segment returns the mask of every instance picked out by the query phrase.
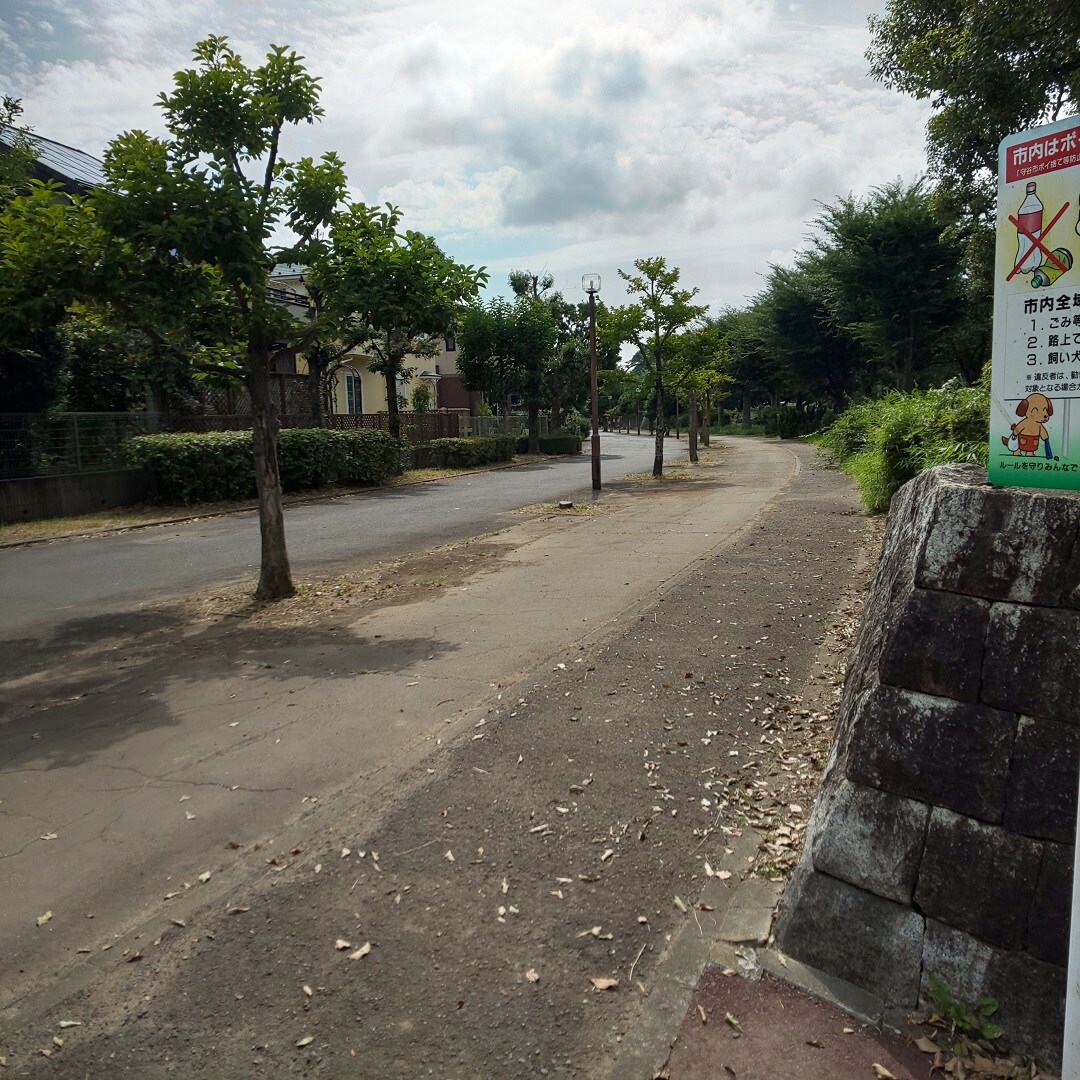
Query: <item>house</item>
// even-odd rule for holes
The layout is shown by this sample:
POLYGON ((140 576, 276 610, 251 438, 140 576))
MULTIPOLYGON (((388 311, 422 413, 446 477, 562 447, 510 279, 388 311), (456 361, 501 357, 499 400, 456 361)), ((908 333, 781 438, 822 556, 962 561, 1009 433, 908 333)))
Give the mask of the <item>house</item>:
MULTIPOLYGON (((34 134, 27 134, 27 139, 34 155, 30 178, 41 181, 54 181, 60 184, 64 191, 72 195, 84 195, 105 181, 104 167, 101 161, 82 151, 34 134)), ((12 143, 12 129, 0 130, 0 152, 12 143)))
MULTIPOLYGON (((432 357, 415 358, 415 362, 406 361, 406 367, 415 369, 410 378, 398 380, 397 393, 400 408, 408 411, 413 390, 424 385, 431 391, 431 409, 475 412, 480 394, 465 390, 456 364, 457 346, 452 333, 442 338, 438 352, 432 357)), ((388 409, 384 376, 369 368, 374 358, 359 347, 348 352, 335 376, 328 405, 334 414, 381 413, 388 409)), ((310 303, 304 281, 304 267, 293 264, 280 264, 270 273, 271 285, 268 295, 272 301, 286 305, 299 320, 310 316, 310 303)), ((275 370, 281 374, 307 374, 307 368, 302 354, 286 354, 279 358, 275 370)))

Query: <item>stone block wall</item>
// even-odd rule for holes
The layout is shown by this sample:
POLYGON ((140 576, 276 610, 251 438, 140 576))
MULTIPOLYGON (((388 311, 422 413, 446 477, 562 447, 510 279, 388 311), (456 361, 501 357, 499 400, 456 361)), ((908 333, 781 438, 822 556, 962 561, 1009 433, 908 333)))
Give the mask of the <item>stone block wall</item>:
POLYGON ((945 465, 906 485, 894 498, 880 560, 848 671, 833 747, 799 867, 782 901, 776 929, 777 945, 785 953, 864 988, 905 1011, 926 1000, 929 975, 937 975, 964 1001, 986 994, 1000 1001, 996 1017, 1014 1046, 1057 1068, 1061 1055, 1080 740, 1080 499, 1073 493, 991 488, 983 469, 945 465))

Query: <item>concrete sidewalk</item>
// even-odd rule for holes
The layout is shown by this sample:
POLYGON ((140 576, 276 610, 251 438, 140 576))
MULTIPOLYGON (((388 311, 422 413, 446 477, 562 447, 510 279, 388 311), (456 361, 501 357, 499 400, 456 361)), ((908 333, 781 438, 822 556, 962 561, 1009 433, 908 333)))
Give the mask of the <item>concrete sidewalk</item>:
POLYGON ((132 614, 64 624, 20 646, 39 658, 40 669, 7 682, 0 770, 0 855, 4 860, 5 902, 0 918, 0 952, 6 959, 0 1006, 12 1022, 26 996, 74 978, 70 968, 163 911, 165 898, 192 888, 227 895, 238 860, 234 848, 286 843, 357 806, 441 742, 473 724, 480 704, 567 643, 590 640, 699 557, 730 542, 789 484, 799 468, 795 455, 776 443, 729 441, 722 486, 656 495, 611 494, 609 515, 586 519, 514 521, 487 545, 501 550, 501 565, 487 575, 422 601, 379 610, 354 621, 283 631, 186 625, 181 613, 166 603, 132 614))

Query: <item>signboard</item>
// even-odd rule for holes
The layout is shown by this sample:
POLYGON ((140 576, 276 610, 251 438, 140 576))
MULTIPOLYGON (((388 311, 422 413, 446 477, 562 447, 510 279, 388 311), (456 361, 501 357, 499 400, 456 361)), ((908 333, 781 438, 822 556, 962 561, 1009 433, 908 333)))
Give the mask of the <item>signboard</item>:
POLYGON ((1080 120, 1077 116, 1006 137, 999 146, 998 198, 990 432, 988 479, 997 485, 1080 489, 1080 122, 1080 120))

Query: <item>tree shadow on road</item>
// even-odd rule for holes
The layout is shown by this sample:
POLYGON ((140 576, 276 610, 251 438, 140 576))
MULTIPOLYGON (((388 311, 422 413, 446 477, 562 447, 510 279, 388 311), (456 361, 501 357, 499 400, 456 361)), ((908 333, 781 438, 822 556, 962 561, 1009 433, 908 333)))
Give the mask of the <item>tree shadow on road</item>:
POLYGON ((174 714, 165 691, 181 682, 203 687, 200 697, 223 723, 268 695, 305 687, 316 680, 356 680, 369 674, 406 671, 419 661, 440 656, 457 648, 435 638, 384 638, 360 634, 341 621, 312 626, 257 625, 244 618, 193 621, 188 607, 179 601, 136 612, 112 612, 62 623, 39 635, 0 642, 0 770, 69 768, 89 761, 108 762, 106 752, 138 734, 178 724, 183 718, 174 714))

